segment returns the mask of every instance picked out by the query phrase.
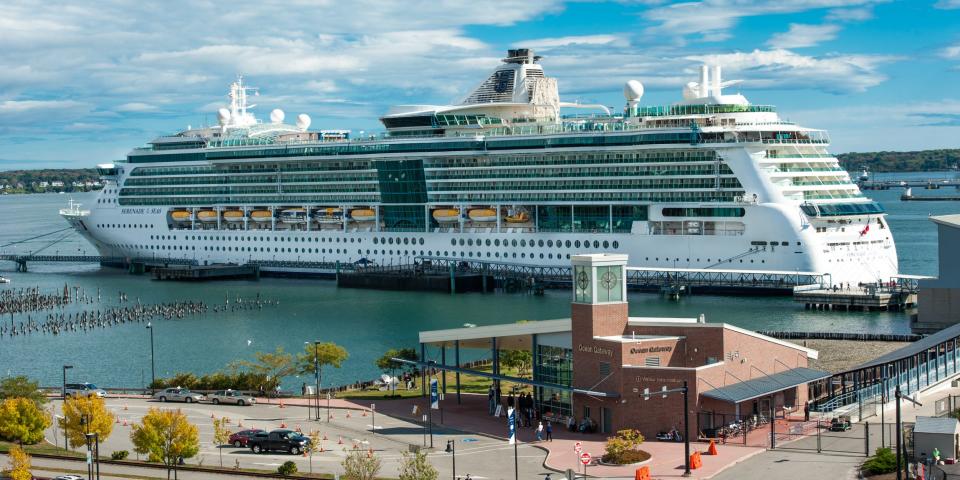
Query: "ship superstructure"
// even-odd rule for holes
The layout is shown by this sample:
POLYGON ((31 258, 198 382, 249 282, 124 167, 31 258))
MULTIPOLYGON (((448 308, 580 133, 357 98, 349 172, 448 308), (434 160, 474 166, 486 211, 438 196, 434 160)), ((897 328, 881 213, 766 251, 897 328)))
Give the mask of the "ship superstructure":
POLYGON ((219 125, 160 137, 131 152, 124 161, 97 166, 107 183, 88 214, 66 216, 104 255, 191 259, 203 263, 261 260, 405 263, 420 255, 566 266, 572 254, 601 251, 627 253, 633 266, 791 271, 830 273, 833 282, 884 282, 897 273, 896 250, 882 207, 864 196, 828 150, 827 133, 781 120, 773 106, 751 104, 741 94, 725 95, 720 66, 701 68, 699 81, 685 85, 681 101, 667 106, 642 105, 643 84, 632 80, 623 87, 627 106, 614 115, 605 107, 561 102, 556 80, 545 75, 538 58, 528 49, 516 49, 485 79, 456 105, 409 105, 393 107, 382 119, 385 134, 353 138, 344 130, 309 130, 310 118, 302 113, 294 125, 284 123, 284 112, 274 109, 268 123, 256 120, 247 102, 248 88, 239 81, 231 85, 230 106, 219 111, 219 125), (569 107, 602 110, 600 114, 561 115, 569 107))

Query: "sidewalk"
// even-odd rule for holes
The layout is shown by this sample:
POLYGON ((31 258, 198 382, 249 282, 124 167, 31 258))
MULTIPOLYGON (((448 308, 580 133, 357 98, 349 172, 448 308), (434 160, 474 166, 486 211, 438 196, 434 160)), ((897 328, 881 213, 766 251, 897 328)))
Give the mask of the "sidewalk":
MULTIPOLYGON (((576 472, 582 467, 574 450, 575 442, 580 441, 584 450, 597 459, 604 453, 607 434, 585 434, 567 431, 563 426, 554 426, 552 442, 536 442, 534 428, 518 428, 518 438, 520 442, 536 446, 549 452, 545 461, 545 467, 562 472, 572 468, 576 472)), ((476 394, 462 394, 462 404, 456 404, 456 394, 447 394, 445 400, 441 402, 443 426, 503 439, 507 437, 507 426, 505 417, 497 418, 487 415, 487 396, 476 394)), ((654 440, 645 442, 641 448, 651 453, 652 457, 648 464, 653 476, 657 478, 682 477, 684 469, 684 443, 658 442, 654 440)), ((703 468, 693 471, 693 478, 705 479, 710 478, 728 466, 765 450, 761 448, 730 445, 718 445, 719 456, 715 457, 707 455, 702 456, 703 468)), ((371 403, 375 403, 378 412, 419 422, 428 404, 427 398, 416 399, 345 401, 354 407, 368 409, 371 403), (419 406, 419 412, 416 416, 412 413, 414 405, 419 406)), ((588 475, 606 478, 624 477, 633 478, 637 466, 611 466, 593 465, 587 468, 588 475)), ((691 443, 691 452, 706 450, 707 445, 702 443, 691 443)), ((433 423, 441 424, 441 412, 433 411, 433 423)))

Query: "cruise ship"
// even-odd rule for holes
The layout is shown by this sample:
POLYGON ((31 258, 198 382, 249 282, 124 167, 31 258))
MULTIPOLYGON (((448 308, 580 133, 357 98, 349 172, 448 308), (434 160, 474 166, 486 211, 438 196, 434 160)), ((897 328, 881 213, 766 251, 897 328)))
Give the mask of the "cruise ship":
POLYGON ((624 109, 560 101, 557 79, 546 76, 539 56, 529 49, 512 49, 492 73, 455 105, 396 105, 381 117, 383 134, 354 136, 347 130, 310 130, 310 116, 301 113, 291 125, 282 110, 274 109, 266 122, 257 119, 247 101, 253 91, 239 79, 230 86, 229 106, 218 110, 218 124, 160 137, 130 152, 125 160, 96 167, 106 184, 89 210, 69 209, 63 216, 104 255, 184 259, 203 264, 259 261, 405 264, 419 257, 441 257, 535 265, 568 266, 571 255, 589 252, 625 253, 636 267, 828 273, 832 283, 887 281, 899 271, 894 241, 881 205, 865 197, 830 152, 828 133, 782 120, 773 106, 752 104, 743 95, 723 93, 734 81, 722 81, 720 66, 705 66, 682 89, 679 102, 664 106, 643 104, 643 84, 633 79, 624 85, 624 109))

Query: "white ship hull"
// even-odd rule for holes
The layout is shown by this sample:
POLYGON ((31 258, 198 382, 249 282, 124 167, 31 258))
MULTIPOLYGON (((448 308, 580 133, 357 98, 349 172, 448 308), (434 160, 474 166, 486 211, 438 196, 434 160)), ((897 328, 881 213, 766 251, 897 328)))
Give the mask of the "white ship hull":
POLYGON ((569 255, 608 252, 629 254, 629 265, 638 267, 810 272, 828 274, 832 283, 886 282, 898 272, 896 251, 888 229, 872 228, 862 235, 863 225, 852 224, 835 233, 821 233, 782 212, 780 206, 749 206, 746 218, 750 235, 653 235, 642 233, 548 233, 510 232, 506 223, 499 234, 483 227, 463 232, 436 231, 426 232, 374 232, 362 226, 344 229, 300 230, 248 230, 206 229, 197 221, 196 230, 167 228, 166 208, 98 208, 86 217, 67 218, 105 256, 173 258, 206 263, 245 263, 250 261, 331 262, 352 263, 364 258, 383 265, 411 263, 416 256, 439 256, 551 266, 569 266, 569 255), (753 238, 779 239, 777 246, 750 244, 753 238))

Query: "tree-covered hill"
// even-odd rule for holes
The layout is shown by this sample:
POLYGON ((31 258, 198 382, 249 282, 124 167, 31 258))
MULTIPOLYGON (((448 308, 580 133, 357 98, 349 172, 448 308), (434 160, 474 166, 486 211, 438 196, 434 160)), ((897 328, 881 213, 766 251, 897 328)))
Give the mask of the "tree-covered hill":
POLYGON ((960 149, 940 149, 909 152, 894 152, 890 151, 874 152, 854 152, 837 155, 841 165, 849 171, 854 172, 865 166, 871 171, 876 172, 907 171, 922 171, 945 170, 953 168, 960 163, 960 149))

